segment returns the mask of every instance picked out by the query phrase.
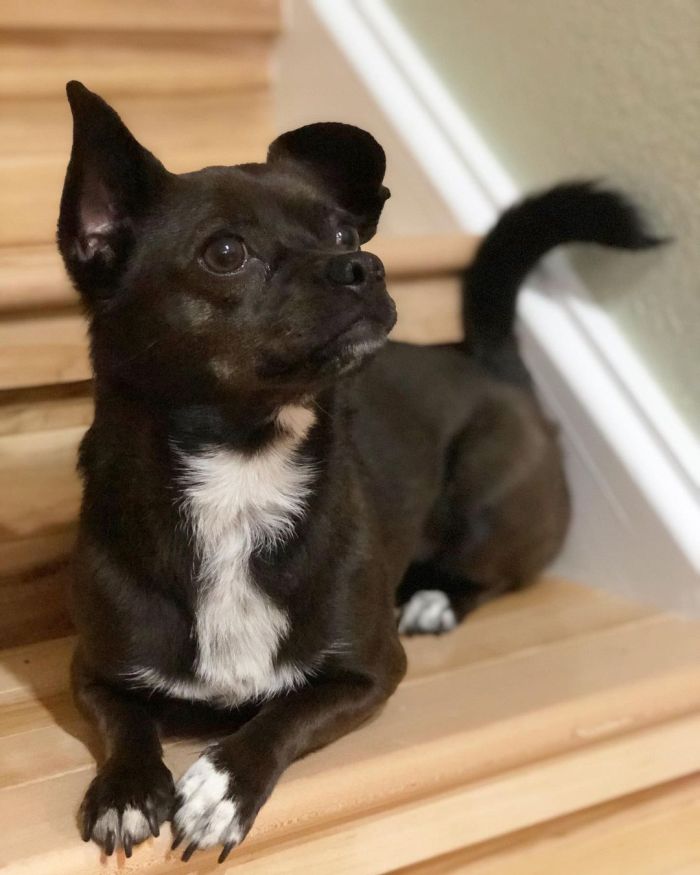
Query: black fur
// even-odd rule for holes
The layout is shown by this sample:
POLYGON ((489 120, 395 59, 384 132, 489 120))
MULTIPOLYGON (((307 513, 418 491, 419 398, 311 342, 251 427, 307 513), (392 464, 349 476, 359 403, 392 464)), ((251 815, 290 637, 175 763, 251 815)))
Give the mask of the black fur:
MULTIPOLYGON (((313 125, 282 136, 271 145, 267 163, 174 176, 136 142, 111 108, 76 82, 67 89, 75 118, 74 144, 61 205, 59 247, 89 316, 96 399, 95 418, 79 452, 84 489, 73 601, 79 641, 74 670, 76 699, 102 730, 107 756, 80 814, 86 839, 104 808, 133 805, 162 823, 172 786, 162 764, 158 729, 201 725, 203 711, 231 733, 211 749, 209 758, 230 775, 244 833, 289 762, 349 731, 376 711, 397 686, 406 666, 393 611, 420 586, 447 590, 459 618, 482 599, 526 583, 555 555, 567 528, 568 502, 557 441, 528 386, 507 376, 514 360, 523 372, 512 333, 516 287, 541 254, 560 243, 581 239, 625 247, 650 245, 634 211, 620 196, 579 184, 557 188, 510 210, 484 242, 467 279, 470 343, 427 348, 383 342, 396 317, 379 260, 369 254, 337 250, 337 228, 353 227, 362 242, 372 237, 388 190, 383 186, 384 152, 369 134, 346 125, 313 125), (280 435, 274 414, 289 403, 313 403, 317 419, 298 453, 316 472, 305 515, 282 545, 255 551, 249 563, 255 585, 289 615, 290 632, 280 645, 276 663, 314 667, 302 689, 260 702, 202 705, 143 691, 128 681, 129 668, 144 665, 183 682, 193 677, 198 643, 194 634, 200 563, 183 514, 180 458, 219 445, 247 455, 264 452, 280 435), (240 270, 224 276, 212 274, 203 260, 206 247, 221 234, 244 239, 249 258, 240 270)), ((108 851, 133 841, 128 834, 100 839, 108 851)))

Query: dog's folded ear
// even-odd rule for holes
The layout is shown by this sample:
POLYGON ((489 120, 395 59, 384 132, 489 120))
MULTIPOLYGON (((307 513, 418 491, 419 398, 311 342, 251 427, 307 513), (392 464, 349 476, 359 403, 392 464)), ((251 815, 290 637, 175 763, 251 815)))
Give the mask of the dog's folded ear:
POLYGON ((80 292, 88 299, 109 295, 124 264, 133 240, 134 223, 150 208, 168 175, 161 163, 135 140, 118 115, 103 99, 78 82, 68 82, 66 90, 73 116, 73 144, 62 195, 58 225, 58 243, 67 268, 80 292))
POLYGON ((376 232, 377 224, 385 201, 390 195, 389 189, 382 185, 386 167, 385 153, 377 141, 367 132, 351 125, 340 123, 318 123, 308 125, 281 135, 269 146, 268 163, 291 163, 323 184, 340 207, 357 217, 361 242, 369 240, 376 232))

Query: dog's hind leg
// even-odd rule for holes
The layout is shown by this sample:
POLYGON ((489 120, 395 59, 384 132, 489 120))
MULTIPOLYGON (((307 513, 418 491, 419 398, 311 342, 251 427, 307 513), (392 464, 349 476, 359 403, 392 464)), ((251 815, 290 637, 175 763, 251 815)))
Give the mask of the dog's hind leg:
POLYGON ((467 578, 452 574, 442 569, 436 561, 414 562, 404 577, 397 594, 398 628, 400 634, 408 635, 429 634, 438 635, 452 630, 472 611, 481 605, 513 588, 510 582, 504 581, 500 588, 496 583, 489 587, 481 586, 467 578))
POLYGON ((446 466, 445 485, 426 526, 426 540, 431 546, 429 558, 411 565, 398 591, 399 631, 405 634, 439 634, 455 627, 468 613, 486 601, 531 583, 559 550, 568 525, 569 503, 556 435, 528 394, 504 386, 477 411, 465 429, 453 441, 446 466))

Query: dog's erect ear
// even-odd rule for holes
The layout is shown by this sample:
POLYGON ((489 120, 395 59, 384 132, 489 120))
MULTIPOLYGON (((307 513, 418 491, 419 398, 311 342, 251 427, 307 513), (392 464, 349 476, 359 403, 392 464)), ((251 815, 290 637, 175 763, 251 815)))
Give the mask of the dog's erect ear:
POLYGON ((58 243, 65 262, 79 290, 88 296, 108 294, 127 256, 134 235, 134 223, 150 208, 168 174, 159 161, 136 141, 116 113, 105 101, 78 82, 69 82, 66 90, 73 116, 73 144, 62 195, 58 228, 58 243))
POLYGON ((268 155, 268 163, 293 163, 322 182, 340 206, 357 217, 360 237, 363 243, 374 235, 384 202, 390 195, 389 189, 382 185, 386 165, 385 154, 378 142, 367 132, 351 125, 339 123, 318 123, 305 126, 282 135, 270 145, 268 155))

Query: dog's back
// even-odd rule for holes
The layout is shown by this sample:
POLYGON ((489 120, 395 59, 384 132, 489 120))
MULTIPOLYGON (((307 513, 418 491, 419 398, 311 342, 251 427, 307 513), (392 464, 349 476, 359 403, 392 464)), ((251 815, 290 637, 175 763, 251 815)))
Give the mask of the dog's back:
POLYGON ((557 555, 566 534, 570 513, 562 456, 555 429, 540 409, 527 369, 519 353, 515 329, 516 299, 524 279, 546 253, 564 243, 582 242, 632 250, 647 248, 661 242, 646 230, 641 213, 623 195, 588 182, 570 182, 530 197, 505 212, 483 241, 463 281, 464 342, 441 347, 425 348, 393 343, 383 350, 362 379, 359 407, 371 408, 359 421, 357 438, 378 482, 377 502, 384 505, 384 519, 392 519, 386 496, 408 489, 401 478, 408 479, 409 507, 429 507, 412 555, 414 560, 400 587, 403 632, 445 631, 485 599, 530 582, 557 555))

